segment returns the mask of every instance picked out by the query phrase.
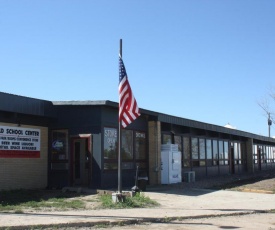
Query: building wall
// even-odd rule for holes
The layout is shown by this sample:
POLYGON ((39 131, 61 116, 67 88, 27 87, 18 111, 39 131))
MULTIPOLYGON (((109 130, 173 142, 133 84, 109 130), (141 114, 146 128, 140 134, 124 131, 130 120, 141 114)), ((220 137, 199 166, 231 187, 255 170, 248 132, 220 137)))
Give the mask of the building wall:
MULTIPOLYGON (((48 128, 46 127, 37 126, 21 125, 20 128, 27 128, 40 129, 41 136, 40 143, 40 158, 0 158, 0 190, 25 189, 46 188, 47 186, 48 149, 48 128)), ((1 126, 10 126, 17 127, 17 124, 5 123, 0 123, 1 126)))
MULTIPOLYGON (((101 119, 102 119, 100 106, 70 105, 64 105, 60 106, 56 106, 55 108, 57 116, 56 122, 52 122, 50 128, 50 132, 53 130, 67 130, 68 134, 68 147, 67 152, 68 158, 66 164, 68 164, 67 169, 59 170, 61 169, 49 169, 49 187, 56 188, 61 188, 65 186, 73 186, 74 182, 72 177, 73 173, 71 158, 72 150, 72 142, 73 138, 79 135, 86 134, 93 136, 92 151, 92 177, 93 177, 91 182, 94 187, 99 186, 100 182, 101 154, 101 141, 100 137, 101 133, 101 119)), ((60 163, 64 165, 64 160, 61 160, 60 163)), ((60 162, 54 161, 54 165, 60 162)), ((50 165, 52 162, 51 156, 50 158, 50 165)))

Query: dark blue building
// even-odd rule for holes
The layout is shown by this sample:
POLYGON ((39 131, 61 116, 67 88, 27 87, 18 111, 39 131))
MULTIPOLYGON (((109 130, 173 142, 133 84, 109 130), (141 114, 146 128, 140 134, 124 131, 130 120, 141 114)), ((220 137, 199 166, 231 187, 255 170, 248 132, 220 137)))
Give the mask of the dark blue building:
MULTIPOLYGON (((42 166, 38 173, 47 175, 46 182, 34 187, 48 187, 61 188, 65 186, 83 186, 95 188, 117 188, 117 181, 118 161, 117 157, 118 127, 118 103, 107 101, 64 101, 54 102, 13 95, 5 93, 0 93, 0 125, 5 128, 16 127, 22 130, 26 127, 30 127, 36 130, 41 130, 40 145, 40 159, 29 159, 25 152, 24 165, 30 161, 32 166, 40 162, 42 166)), ((275 169, 275 140, 267 137, 219 126, 196 121, 147 110, 141 108, 141 116, 125 129, 122 130, 121 150, 122 162, 122 187, 132 187, 135 182, 136 169, 138 165, 140 175, 148 177, 148 184, 161 184, 161 144, 176 144, 181 154, 182 175, 186 172, 194 171, 197 179, 226 174, 239 174, 249 172, 255 172, 260 170, 275 169)), ((16 155, 12 152, 0 150, 0 164, 6 164, 13 165, 18 164, 17 158, 22 152, 18 151, 16 155)), ((31 185, 24 186, 24 181, 18 179, 17 186, 7 176, 0 174, 0 184, 4 184, 2 189, 31 187, 31 185)), ((14 173, 18 165, 12 169, 13 177, 22 178, 22 172, 14 173)), ((34 170, 30 167, 25 167, 24 173, 28 174, 28 170, 34 170)))

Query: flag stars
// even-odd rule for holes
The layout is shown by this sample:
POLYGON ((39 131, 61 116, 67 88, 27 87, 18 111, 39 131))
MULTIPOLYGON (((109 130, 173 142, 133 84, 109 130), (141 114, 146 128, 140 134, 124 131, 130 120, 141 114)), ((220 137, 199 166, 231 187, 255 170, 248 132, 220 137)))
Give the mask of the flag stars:
POLYGON ((120 82, 124 77, 127 77, 126 71, 122 60, 123 59, 119 58, 119 78, 120 82))

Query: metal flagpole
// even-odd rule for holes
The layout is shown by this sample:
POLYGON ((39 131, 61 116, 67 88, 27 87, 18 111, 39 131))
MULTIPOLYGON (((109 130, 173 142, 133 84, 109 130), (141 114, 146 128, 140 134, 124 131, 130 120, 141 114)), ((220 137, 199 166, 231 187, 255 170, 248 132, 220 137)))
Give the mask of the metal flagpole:
MULTIPOLYGON (((121 159, 121 123, 119 119, 119 124, 118 141, 118 193, 122 193, 122 182, 121 184, 122 178, 121 180, 122 175, 120 174, 122 174, 121 165, 122 160, 121 159)), ((122 58, 122 39, 120 39, 120 49, 119 53, 121 58, 122 58)))

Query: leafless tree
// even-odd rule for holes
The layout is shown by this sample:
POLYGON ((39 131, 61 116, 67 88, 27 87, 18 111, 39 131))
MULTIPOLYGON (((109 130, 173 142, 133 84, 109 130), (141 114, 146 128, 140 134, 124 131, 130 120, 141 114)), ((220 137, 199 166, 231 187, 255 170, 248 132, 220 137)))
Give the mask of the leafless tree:
POLYGON ((270 89, 269 92, 268 97, 269 95, 269 99, 266 98, 262 100, 257 102, 260 107, 265 111, 265 115, 267 119, 269 130, 269 138, 270 136, 270 128, 272 124, 275 124, 275 114, 272 109, 270 105, 270 99, 271 97, 272 101, 275 101, 275 92, 274 88, 272 89, 270 89))

